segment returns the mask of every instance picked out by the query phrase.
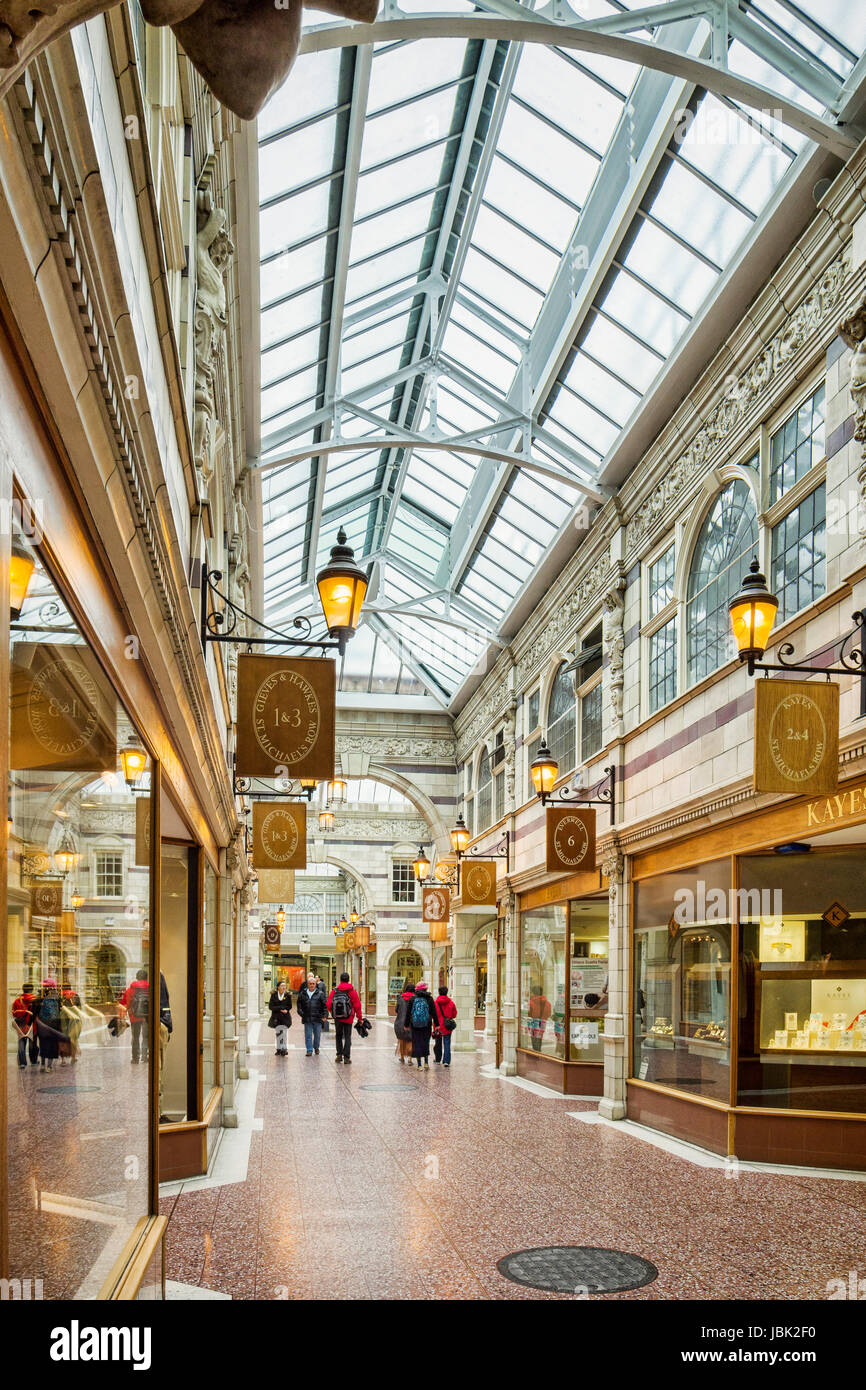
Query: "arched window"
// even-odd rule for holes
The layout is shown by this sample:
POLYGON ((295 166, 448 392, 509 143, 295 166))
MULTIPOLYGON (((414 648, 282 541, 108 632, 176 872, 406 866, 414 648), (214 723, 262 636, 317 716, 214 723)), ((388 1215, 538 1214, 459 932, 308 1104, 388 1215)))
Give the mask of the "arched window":
POLYGON ((573 671, 567 671, 564 664, 557 673, 551 690, 548 708, 547 741, 552 754, 559 765, 560 775, 569 773, 575 765, 576 707, 573 671))
POLYGON ((728 609, 729 601, 738 590, 758 545, 758 524, 753 494, 744 480, 736 479, 720 493, 703 523, 694 548, 689 575, 686 616, 687 662, 689 684, 699 681, 733 657, 735 651, 728 609))
POLYGON ((475 833, 479 834, 491 824, 492 798, 492 776, 488 751, 484 748, 479 762, 476 788, 475 809, 475 833))

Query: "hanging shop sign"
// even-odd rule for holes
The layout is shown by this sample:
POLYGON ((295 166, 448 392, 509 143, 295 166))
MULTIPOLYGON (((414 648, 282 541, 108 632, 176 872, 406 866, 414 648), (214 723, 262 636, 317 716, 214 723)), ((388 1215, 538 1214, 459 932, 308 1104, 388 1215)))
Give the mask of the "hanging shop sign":
POLYGON ((280 870, 276 869, 260 869, 258 873, 258 903, 263 904, 267 903, 276 904, 290 904, 295 902, 295 871, 291 869, 280 870))
POLYGON ((140 796, 136 798, 135 811, 135 865, 139 867, 147 867, 150 863, 151 824, 151 804, 149 796, 140 796))
POLYGON ((257 869, 276 869, 281 870, 306 868, 306 803, 282 802, 278 803, 256 802, 253 807, 252 833, 253 837, 253 866, 257 869))
POLYGON ((422 894, 422 920, 427 923, 447 922, 450 915, 450 890, 443 887, 424 887, 422 894))
POLYGON ((55 880, 34 884, 31 889, 31 914, 35 917, 59 917, 63 909, 63 887, 62 882, 55 880))
POLYGON ((756 792, 819 794, 836 791, 838 782, 839 685, 832 683, 800 682, 763 679, 755 684, 755 704, 754 788, 756 792))
POLYGON ((575 807, 550 807, 546 813, 546 867, 548 872, 570 872, 596 868, 596 811, 592 808, 579 809, 575 807))
POLYGON ((336 663, 327 659, 239 655, 238 662, 237 738, 236 771, 238 776, 333 779, 335 770, 335 721, 336 663))
POLYGON ((496 860, 464 860, 461 867, 461 897, 463 906, 496 906, 497 899, 496 890, 496 860))
POLYGON ((276 923, 266 923, 264 927, 264 946, 266 951, 273 952, 279 952, 280 948, 280 930, 276 923))
POLYGON ((116 769, 116 701, 102 670, 88 649, 77 645, 16 643, 13 649, 11 675, 10 767, 15 770, 33 769, 57 771, 76 770, 113 773, 116 769))

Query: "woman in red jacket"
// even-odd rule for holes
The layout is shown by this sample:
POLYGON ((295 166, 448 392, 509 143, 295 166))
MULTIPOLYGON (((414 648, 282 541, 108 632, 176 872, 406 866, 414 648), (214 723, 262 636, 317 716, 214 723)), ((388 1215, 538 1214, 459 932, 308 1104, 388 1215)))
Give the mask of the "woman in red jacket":
POLYGON ((437 1018, 435 1030, 434 1053, 434 1061, 449 1068, 451 1057, 451 1034, 453 1030, 447 1026, 446 1020, 452 1021, 456 1019, 457 1013, 456 1004, 448 995, 447 986, 440 986, 435 1004, 437 1018))

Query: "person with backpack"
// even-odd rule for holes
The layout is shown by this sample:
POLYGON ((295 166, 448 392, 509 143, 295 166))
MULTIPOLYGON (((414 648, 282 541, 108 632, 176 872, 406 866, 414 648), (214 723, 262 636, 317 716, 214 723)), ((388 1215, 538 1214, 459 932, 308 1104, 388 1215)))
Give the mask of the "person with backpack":
POLYGON ((131 1063, 148 1062, 149 1054, 149 994, 147 970, 143 968, 138 970, 135 977, 122 996, 120 1001, 129 1015, 131 1034, 131 1063))
POLYGON ((456 1025, 457 1010, 455 1002, 449 997, 447 986, 440 986, 435 1003, 436 1019, 434 1049, 434 1061, 450 1068, 451 1054, 451 1035, 456 1025))
POLYGON ((308 974, 306 982, 298 992, 296 1002, 298 1012, 304 1024, 306 1056, 319 1055, 322 1026, 326 1012, 326 995, 319 979, 312 972, 308 974))
POLYGON ((40 1069, 52 1070, 54 1063, 59 1057, 61 1041, 65 1045, 67 1040, 61 1030, 61 1007, 56 982, 52 979, 45 979, 40 994, 35 1000, 33 1006, 34 1023, 38 1038, 40 1057, 40 1069))
POLYGON ((409 1010, 414 996, 414 988, 407 982, 397 1002, 394 1029, 397 1041, 395 1050, 403 1065, 408 1058, 411 1064, 412 1050, 412 1034, 408 1019, 409 1010))
POLYGON ((412 1035, 412 1058, 416 1059, 419 1070, 422 1065, 429 1069, 429 1057, 431 1032, 436 1020, 435 1004, 425 982, 421 981, 415 988, 414 995, 409 1007, 408 1020, 412 1035))
POLYGON ((336 1046, 335 1063, 351 1064, 352 1023, 354 1018, 360 1023, 364 1019, 360 998, 351 983, 349 973, 342 972, 338 986, 329 995, 326 1006, 335 1022, 336 1046))

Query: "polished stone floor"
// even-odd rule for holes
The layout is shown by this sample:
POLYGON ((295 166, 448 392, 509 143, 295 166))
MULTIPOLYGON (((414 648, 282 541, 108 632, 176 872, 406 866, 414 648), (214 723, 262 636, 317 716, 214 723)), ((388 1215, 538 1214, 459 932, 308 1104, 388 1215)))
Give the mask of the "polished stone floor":
POLYGON ((161 1207, 169 1217, 166 1276, 177 1283, 242 1299, 511 1299, 574 1297, 540 1292, 509 1282, 497 1272, 497 1260, 522 1248, 566 1244, 614 1248, 639 1254, 657 1266, 660 1277, 642 1289, 601 1297, 650 1300, 827 1299, 834 1280, 866 1275, 866 1183, 790 1172, 741 1171, 735 1176, 659 1147, 615 1125, 593 1123, 595 1103, 560 1097, 492 1074, 492 1053, 456 1054, 450 1071, 432 1065, 427 1073, 398 1064, 388 1023, 378 1022, 365 1045, 357 1041, 350 1069, 334 1065, 332 1041, 324 1041, 320 1058, 306 1059, 296 1034, 288 1058, 275 1058, 267 1029, 253 1045, 237 1130, 226 1131, 210 1177, 164 1188, 161 1207))

